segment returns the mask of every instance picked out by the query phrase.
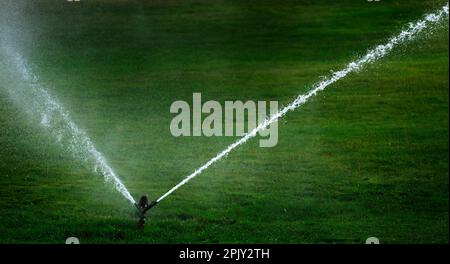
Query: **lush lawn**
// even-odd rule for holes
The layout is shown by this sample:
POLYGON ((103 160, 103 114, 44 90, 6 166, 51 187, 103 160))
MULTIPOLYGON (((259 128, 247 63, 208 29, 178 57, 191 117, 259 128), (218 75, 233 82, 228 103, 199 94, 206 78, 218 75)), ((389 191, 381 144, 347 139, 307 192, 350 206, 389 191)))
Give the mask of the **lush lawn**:
MULTIPOLYGON (((78 236, 82 243, 356 243, 363 243, 367 237, 376 236, 384 243, 448 243, 449 217, 448 152, 449 140, 448 22, 430 36, 413 42, 376 64, 335 84, 279 123, 279 144, 273 148, 259 148, 257 139, 249 142, 168 198, 153 210, 145 232, 137 232, 135 209, 117 192, 90 168, 75 160, 48 136, 35 120, 28 120, 23 106, 12 103, 4 91, 9 84, 5 71, 0 69, 0 243, 63 243, 68 236, 78 236)), ((0 12, 0 29, 10 28, 14 34, 0 34, 0 39, 13 39, 45 86, 62 102, 77 124, 86 131, 135 197, 147 192, 153 199, 162 194, 238 137, 173 137, 168 127, 174 115, 169 112, 170 104, 177 100, 192 101, 192 92, 201 92, 204 100, 280 100, 280 105, 286 104, 332 70, 336 70, 374 45, 382 43, 404 25, 443 5, 446 1, 399 0, 370 3, 364 0, 342 1, 157 1, 94 0, 72 3, 60 0, 30 1, 9 1, 0 12)))

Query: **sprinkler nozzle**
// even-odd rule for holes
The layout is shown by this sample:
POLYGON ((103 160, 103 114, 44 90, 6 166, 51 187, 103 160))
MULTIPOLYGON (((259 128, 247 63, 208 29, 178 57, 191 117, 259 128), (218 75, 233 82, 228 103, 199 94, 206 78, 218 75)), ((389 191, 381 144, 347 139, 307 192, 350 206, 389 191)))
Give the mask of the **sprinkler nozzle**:
POLYGON ((139 229, 143 230, 146 220, 146 214, 148 210, 149 210, 157 204, 159 202, 155 201, 149 202, 148 196, 146 195, 144 195, 140 198, 139 203, 135 203, 135 205, 138 211, 139 220, 138 225, 139 229))

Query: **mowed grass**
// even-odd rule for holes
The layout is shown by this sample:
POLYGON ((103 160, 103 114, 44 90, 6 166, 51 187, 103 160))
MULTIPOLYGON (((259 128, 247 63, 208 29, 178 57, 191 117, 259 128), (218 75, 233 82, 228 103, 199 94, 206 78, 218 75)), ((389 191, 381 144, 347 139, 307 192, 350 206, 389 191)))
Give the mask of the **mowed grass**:
MULTIPOLYGON (((68 236, 76 236, 84 243, 363 243, 367 237, 376 236, 384 243, 448 243, 448 176, 448 22, 431 34, 402 47, 378 63, 333 85, 279 122, 279 142, 275 148, 259 148, 257 138, 241 147, 170 196, 151 212, 147 228, 142 232, 137 231, 135 210, 126 200, 90 168, 75 160, 38 125, 38 121, 26 118, 24 106, 14 105, 1 88, 10 84, 0 81, 0 243, 63 243, 68 236)), ((169 126, 174 115, 169 112, 170 104, 177 100, 192 101, 192 92, 201 92, 204 100, 277 100, 284 106, 314 83, 399 31, 403 25, 443 5, 445 1, 337 1, 83 1, 75 3, 51 0, 36 3, 11 1, 5 7, 1 27, 13 27, 18 48, 28 60, 44 86, 62 102, 76 123, 85 130, 136 198, 145 192, 155 199, 231 143, 238 137, 172 137, 169 126)))

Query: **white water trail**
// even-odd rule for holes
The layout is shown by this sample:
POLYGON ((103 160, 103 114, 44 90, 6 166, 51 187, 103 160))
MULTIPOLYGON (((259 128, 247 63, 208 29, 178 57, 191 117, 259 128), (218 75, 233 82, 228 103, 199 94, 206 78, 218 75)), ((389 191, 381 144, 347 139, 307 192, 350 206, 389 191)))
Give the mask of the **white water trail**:
POLYGON ((161 201, 192 179, 200 174, 209 167, 229 154, 232 150, 245 143, 250 139, 256 136, 258 132, 266 128, 271 124, 275 122, 289 112, 295 110, 305 103, 312 97, 332 84, 345 77, 350 73, 361 70, 363 67, 376 61, 390 53, 395 47, 407 41, 413 40, 420 33, 428 27, 438 23, 448 17, 449 13, 449 5, 447 1, 447 4, 434 13, 425 15, 424 18, 414 23, 410 23, 401 33, 389 39, 387 43, 380 45, 373 49, 368 51, 366 55, 355 61, 351 62, 342 70, 335 73, 326 79, 314 85, 310 91, 305 94, 298 96, 295 100, 285 107, 281 109, 275 114, 266 119, 250 132, 229 146, 191 174, 159 198, 157 202, 161 201))
POLYGON ((34 120, 40 120, 40 125, 48 131, 55 139, 59 143, 68 150, 72 156, 83 161, 88 166, 92 166, 94 172, 103 176, 106 181, 112 183, 117 191, 133 204, 135 201, 125 186, 100 152, 96 148, 87 134, 74 123, 67 112, 59 102, 43 87, 23 56, 13 48, 5 43, 0 43, 1 58, 4 60, 2 66, 9 76, 9 80, 2 84, 12 99, 22 108, 24 108, 28 115, 34 120))

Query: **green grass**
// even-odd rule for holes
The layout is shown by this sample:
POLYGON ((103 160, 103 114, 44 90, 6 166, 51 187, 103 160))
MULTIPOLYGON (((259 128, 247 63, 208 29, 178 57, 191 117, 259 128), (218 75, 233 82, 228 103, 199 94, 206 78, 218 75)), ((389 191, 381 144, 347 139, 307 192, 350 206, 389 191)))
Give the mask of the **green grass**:
MULTIPOLYGON (((76 236, 84 243, 363 243, 367 237, 376 236, 384 243, 448 243, 449 218, 448 125, 448 24, 431 35, 404 46, 380 62, 331 86, 300 109, 287 115, 279 124, 279 142, 275 148, 259 148, 257 139, 241 147, 168 198, 152 211, 145 232, 137 232, 134 208, 108 184, 65 152, 32 120, 28 120, 22 108, 12 103, 3 91, 5 76, 0 76, 0 243, 63 243, 68 236, 76 236)), ((8 26, 16 29, 17 46, 31 63, 41 82, 62 102, 77 124, 86 131, 135 196, 148 192, 152 199, 162 194, 237 138, 233 137, 173 137, 170 133, 170 104, 177 100, 192 101, 192 92, 201 92, 204 100, 278 100, 285 105, 318 80, 399 31, 403 25, 444 4, 442 0, 424 1, 401 0, 372 3, 365 1, 186 1, 83 1, 76 3, 52 0, 18 3, 12 0, 0 14, 0 27, 8 26)))

